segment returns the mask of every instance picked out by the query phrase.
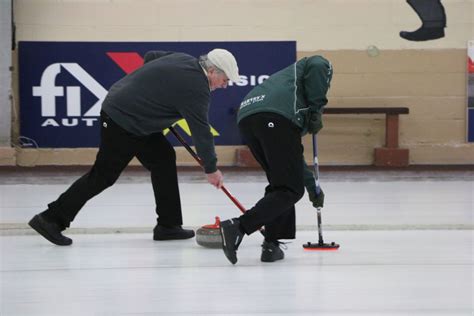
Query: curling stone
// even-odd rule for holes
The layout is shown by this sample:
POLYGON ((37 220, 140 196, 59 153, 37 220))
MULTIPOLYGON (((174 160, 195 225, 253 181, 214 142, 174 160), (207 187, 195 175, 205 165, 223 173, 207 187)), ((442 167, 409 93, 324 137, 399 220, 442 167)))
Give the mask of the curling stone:
POLYGON ((205 225, 200 228, 196 231, 196 241, 198 245, 208 248, 222 248, 222 239, 220 233, 220 218, 216 215, 214 224, 205 225))

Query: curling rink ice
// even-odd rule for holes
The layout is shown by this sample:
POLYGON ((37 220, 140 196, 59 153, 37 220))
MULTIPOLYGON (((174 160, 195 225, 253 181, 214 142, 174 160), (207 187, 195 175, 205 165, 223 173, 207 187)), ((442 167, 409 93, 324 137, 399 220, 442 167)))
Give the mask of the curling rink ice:
MULTIPOLYGON (((451 172, 404 171, 370 172, 323 172, 321 182, 327 198, 322 212, 325 242, 335 241, 342 246, 338 251, 326 252, 303 251, 302 244, 317 241, 316 213, 305 195, 297 205, 297 238, 288 243, 284 261, 272 263, 259 262, 262 238, 258 233, 245 237, 238 252, 239 262, 234 266, 229 263, 220 249, 209 249, 198 246, 194 239, 182 241, 152 241, 152 229, 155 223, 154 202, 151 185, 145 172, 125 172, 116 184, 86 204, 66 234, 75 241, 71 247, 60 247, 51 244, 28 228, 26 224, 33 215, 41 211, 84 172, 0 174, 0 283, 0 315, 331 315, 474 315, 474 220, 474 171, 457 171, 451 172)), ((237 216, 240 212, 223 193, 206 184, 199 171, 181 171, 180 185, 183 208, 184 226, 195 228, 212 223, 216 214, 223 219, 237 216)), ((224 171, 225 185, 244 206, 251 207, 263 194, 265 179, 261 172, 224 171)))

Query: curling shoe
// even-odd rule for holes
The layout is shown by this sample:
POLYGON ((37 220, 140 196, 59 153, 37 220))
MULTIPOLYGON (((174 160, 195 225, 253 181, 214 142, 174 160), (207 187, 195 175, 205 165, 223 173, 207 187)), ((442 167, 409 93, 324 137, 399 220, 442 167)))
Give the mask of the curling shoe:
POLYGON ((61 233, 64 229, 61 228, 57 223, 50 221, 46 220, 41 214, 37 214, 28 222, 29 226, 33 228, 37 232, 49 241, 57 245, 62 246, 66 246, 71 245, 73 241, 69 238, 65 236, 61 233))
POLYGON ((281 243, 277 241, 264 241, 262 245, 262 249, 261 260, 263 262, 273 262, 275 261, 284 259, 284 253, 280 246, 281 243))
POLYGON ((222 239, 222 248, 227 259, 234 265, 237 261, 237 257, 236 252, 243 238, 244 234, 240 228, 240 221, 236 218, 220 222, 220 231, 222 239))
POLYGON ((194 231, 192 230, 183 229, 180 225, 174 226, 170 226, 156 225, 153 231, 153 239, 158 241, 167 240, 179 240, 193 238, 195 235, 194 231))

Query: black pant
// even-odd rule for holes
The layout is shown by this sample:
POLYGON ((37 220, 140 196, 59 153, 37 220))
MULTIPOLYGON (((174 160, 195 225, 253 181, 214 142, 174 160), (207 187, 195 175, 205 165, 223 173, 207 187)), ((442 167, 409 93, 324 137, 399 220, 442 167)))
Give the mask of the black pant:
POLYGON ((265 240, 291 239, 295 238, 295 204, 304 194, 303 163, 303 147, 301 141, 300 130, 286 118, 280 115, 272 113, 258 113, 245 118, 240 121, 239 128, 253 155, 265 171, 269 184, 266 188, 264 197, 257 202, 254 206, 240 217, 241 224, 247 234, 251 234, 261 226, 265 225, 265 240))
POLYGON ((151 180, 153 187, 159 224, 167 226, 182 225, 182 218, 176 166, 176 155, 174 149, 162 133, 157 133, 147 136, 136 136, 126 131, 112 121, 109 116, 102 111, 101 116, 101 140, 96 160, 90 171, 75 182, 55 201, 48 205, 48 210, 42 213, 48 218, 60 224, 63 228, 68 227, 85 203, 105 189, 113 185, 130 161, 136 156, 143 166, 151 172, 151 180))

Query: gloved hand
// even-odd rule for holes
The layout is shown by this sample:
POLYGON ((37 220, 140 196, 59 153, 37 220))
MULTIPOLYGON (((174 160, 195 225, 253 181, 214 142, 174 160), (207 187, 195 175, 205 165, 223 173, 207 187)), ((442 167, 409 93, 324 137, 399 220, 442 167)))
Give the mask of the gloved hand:
POLYGON ((325 196, 323 191, 321 188, 319 194, 316 193, 316 188, 312 189, 309 189, 308 191, 309 199, 312 203, 313 205, 313 207, 318 208, 323 207, 324 203, 324 198, 325 196))
POLYGON ((308 115, 308 121, 307 125, 308 133, 315 134, 319 132, 322 128, 323 127, 321 114, 317 112, 309 112, 308 115))

